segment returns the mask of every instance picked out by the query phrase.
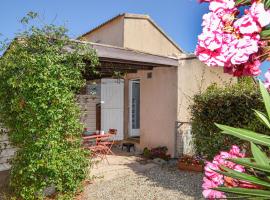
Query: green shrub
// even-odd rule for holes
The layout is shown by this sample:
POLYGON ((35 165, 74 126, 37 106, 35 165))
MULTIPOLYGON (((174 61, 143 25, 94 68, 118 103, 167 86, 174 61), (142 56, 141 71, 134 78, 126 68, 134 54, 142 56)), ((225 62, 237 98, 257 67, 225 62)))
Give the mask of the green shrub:
POLYGON ((11 180, 11 185, 17 198, 20 199, 43 199, 45 189, 51 186, 55 187, 58 198, 72 198, 80 186, 81 182, 85 179, 88 172, 88 167, 90 162, 88 158, 89 154, 81 148, 81 140, 82 126, 79 120, 80 114, 78 106, 75 101, 75 94, 85 83, 82 76, 82 72, 86 69, 85 59, 91 61, 88 70, 92 71, 98 62, 95 52, 85 45, 75 43, 70 41, 66 34, 66 30, 62 27, 48 26, 41 28, 36 28, 32 27, 30 30, 19 35, 20 37, 11 43, 4 56, 0 57, 0 117, 4 124, 9 130, 9 136, 11 141, 18 149, 16 156, 12 159, 11 180))
POLYGON ((220 133, 219 129, 213 124, 215 123, 224 124, 237 127, 250 129, 258 132, 269 133, 269 132, 256 118, 252 109, 264 111, 264 106, 257 86, 248 80, 242 80, 232 86, 227 86, 224 88, 219 87, 215 84, 210 86, 205 92, 194 96, 194 102, 191 107, 193 135, 196 152, 200 155, 206 156, 209 160, 221 150, 227 150, 233 144, 241 144, 242 142, 234 137, 226 135, 220 133))

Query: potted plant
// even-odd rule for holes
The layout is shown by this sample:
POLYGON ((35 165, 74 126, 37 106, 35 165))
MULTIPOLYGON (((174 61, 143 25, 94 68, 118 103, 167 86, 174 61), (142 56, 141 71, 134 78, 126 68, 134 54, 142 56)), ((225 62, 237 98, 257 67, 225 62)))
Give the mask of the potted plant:
POLYGON ((169 160, 171 156, 169 155, 171 154, 167 154, 168 150, 168 148, 164 146, 162 147, 158 147, 150 149, 146 148, 144 148, 143 152, 143 156, 147 158, 152 159, 159 158, 164 160, 167 161, 169 160))
POLYGON ((195 156, 183 155, 185 156, 182 156, 179 160, 178 164, 178 168, 181 170, 188 171, 192 171, 201 172, 203 171, 204 163, 203 159, 199 157, 195 156))

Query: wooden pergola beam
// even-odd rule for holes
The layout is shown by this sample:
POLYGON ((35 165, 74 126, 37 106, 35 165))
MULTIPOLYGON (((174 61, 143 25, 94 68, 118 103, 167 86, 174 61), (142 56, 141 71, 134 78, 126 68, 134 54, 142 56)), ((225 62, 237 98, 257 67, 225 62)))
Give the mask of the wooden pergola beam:
POLYGON ((98 79, 103 78, 114 77, 117 73, 118 75, 120 74, 122 75, 130 73, 137 73, 139 69, 140 70, 153 70, 154 66, 150 66, 148 65, 146 66, 141 63, 140 65, 137 65, 125 63, 120 63, 104 61, 101 60, 100 63, 101 64, 94 69, 99 73, 97 74, 84 73, 84 77, 88 80, 98 79))
POLYGON ((101 61, 100 63, 102 64, 97 68, 102 70, 105 69, 112 69, 121 71, 130 70, 152 70, 153 68, 153 66, 136 65, 122 63, 118 63, 106 62, 101 61))

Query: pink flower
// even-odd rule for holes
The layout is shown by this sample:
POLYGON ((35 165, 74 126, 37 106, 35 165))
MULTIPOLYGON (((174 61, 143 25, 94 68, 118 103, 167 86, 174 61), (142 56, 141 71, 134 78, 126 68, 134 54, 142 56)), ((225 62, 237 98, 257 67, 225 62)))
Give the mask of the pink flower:
MULTIPOLYGON (((260 68, 261 62, 258 58, 263 51, 260 51, 263 47, 269 45, 267 41, 260 40, 260 33, 264 27, 270 25, 270 10, 266 10, 262 2, 255 0, 251 1, 252 5, 250 8, 245 10, 244 14, 238 20, 236 15, 240 14, 240 10, 238 10, 239 5, 236 6, 235 0, 199 0, 199 2, 208 2, 210 12, 204 15, 202 24, 203 28, 202 34, 198 38, 198 44, 194 53, 198 56, 199 60, 210 66, 224 66, 224 72, 232 74, 235 76, 258 76, 261 72, 260 68), (255 56, 258 59, 254 59, 255 56)), ((265 82, 270 91, 270 80, 265 82)))
POLYGON ((245 172, 245 168, 242 166, 234 163, 228 160, 228 159, 233 158, 237 158, 245 156, 241 152, 239 147, 235 145, 233 145, 230 150, 229 152, 222 151, 217 155, 214 158, 212 162, 206 162, 205 171, 205 177, 203 178, 203 182, 202 186, 204 190, 203 191, 203 196, 208 199, 225 198, 226 198, 225 194, 222 192, 216 191, 212 189, 223 185, 232 187, 236 187, 239 186, 239 181, 229 177, 225 177, 217 172, 215 171, 221 171, 221 165, 239 172, 245 172))
POLYGON ((218 49, 214 51, 212 51, 208 49, 202 47, 198 45, 196 48, 195 53, 195 55, 197 55, 200 61, 204 62, 205 63, 209 66, 224 66, 224 64, 226 61, 225 57, 223 55, 222 57, 221 51, 222 50, 218 49))
POLYGON ((232 24, 235 19, 235 14, 233 13, 224 13, 221 17, 222 21, 227 24, 232 24))
POLYGON ((208 199, 224 198, 226 197, 223 192, 216 191, 211 189, 211 188, 215 188, 219 186, 212 181, 205 177, 203 179, 203 183, 204 182, 202 186, 204 190, 203 191, 203 196, 208 199))
POLYGON ((214 157, 213 163, 217 164, 219 166, 225 166, 230 168, 233 169, 235 165, 234 163, 228 160, 228 159, 232 158, 236 158, 236 156, 234 156, 227 152, 221 152, 220 154, 214 157))
POLYGON ((203 32, 214 31, 216 31, 222 33, 222 29, 224 26, 221 20, 215 13, 211 12, 208 13, 203 15, 203 20, 202 24, 203 28, 203 32))
POLYGON ((235 9, 235 4, 234 0, 214 0, 216 1, 211 1, 209 6, 209 10, 210 10, 216 13, 223 12, 233 12, 236 8, 235 9))
POLYGON ((265 76, 264 85, 268 90, 270 87, 270 71, 268 68, 268 71, 265 73, 264 78, 265 76))
POLYGON ((264 5, 265 4, 261 3, 254 2, 251 7, 249 11, 253 18, 257 21, 260 26, 260 27, 264 27, 270 24, 270 11, 268 10, 266 11, 264 7, 264 5))
POLYGON ((218 184, 217 184, 210 179, 209 179, 205 177, 204 176, 203 181, 202 188, 204 189, 208 189, 218 187, 218 184))
POLYGON ((212 200, 213 199, 226 198, 225 194, 224 193, 224 192, 217 191, 210 189, 205 190, 203 192, 203 196, 208 199, 212 200))
POLYGON ((208 162, 205 167, 204 169, 205 171, 205 176, 210 179, 216 184, 219 185, 223 184, 224 180, 223 179, 223 175, 220 174, 213 170, 220 170, 218 166, 219 165, 214 164, 210 162, 208 162))
POLYGON ((258 41, 248 36, 242 37, 244 38, 234 40, 230 45, 230 47, 228 51, 227 50, 227 55, 226 55, 230 60, 232 64, 237 65, 245 63, 249 60, 251 54, 257 53, 258 51, 259 46, 258 45, 258 41))
POLYGON ((251 34, 260 32, 260 30, 261 30, 259 26, 257 26, 257 24, 254 18, 249 14, 248 14, 246 15, 245 15, 240 18, 234 22, 234 27, 242 34, 251 34))
POLYGON ((231 158, 231 155, 227 152, 222 152, 224 151, 220 152, 220 154, 214 157, 213 162, 214 163, 220 165, 225 165, 225 160, 231 158))
POLYGON ((198 42, 201 47, 208 49, 212 51, 213 51, 220 48, 222 44, 222 34, 216 31, 207 31, 209 32, 204 32, 200 35, 198 37, 198 42))
POLYGON ((243 166, 239 165, 234 165, 234 167, 232 169, 239 172, 245 172, 245 168, 243 166))
POLYGON ((229 153, 232 155, 243 158, 245 155, 242 153, 241 152, 240 148, 238 146, 234 145, 233 145, 230 150, 229 153))
POLYGON ((240 148, 238 146, 234 145, 233 145, 230 150, 229 153, 233 155, 239 155, 240 153, 240 148))
POLYGON ((244 67, 243 74, 243 75, 250 76, 258 76, 261 72, 260 68, 261 62, 258 60, 254 60, 256 61, 251 61, 246 63, 244 67))
POLYGON ((231 57, 225 56, 229 53, 230 46, 235 39, 236 39, 234 35, 228 34, 223 34, 223 35, 218 32, 213 31, 213 32, 208 31, 209 35, 204 33, 202 33, 199 37, 198 45, 195 51, 195 53, 201 61, 205 63, 209 66, 229 66, 231 65, 230 61, 231 57))
POLYGON ((261 63, 257 58, 257 54, 252 54, 249 58, 249 60, 245 63, 238 65, 234 66, 233 68, 233 72, 234 76, 258 76, 261 72, 260 67, 261 63))

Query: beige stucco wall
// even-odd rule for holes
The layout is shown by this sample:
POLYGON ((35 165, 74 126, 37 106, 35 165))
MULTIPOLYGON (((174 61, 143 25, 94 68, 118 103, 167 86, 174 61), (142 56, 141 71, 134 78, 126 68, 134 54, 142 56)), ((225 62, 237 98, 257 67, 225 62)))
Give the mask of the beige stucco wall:
POLYGON ((159 30, 149 17, 144 15, 137 15, 127 14, 116 18, 98 28, 82 37, 81 39, 87 41, 104 44, 107 44, 115 46, 124 47, 145 52, 160 55, 166 56, 181 55, 181 50, 166 37, 163 32, 159 30))
POLYGON ((174 149, 174 144, 175 124, 177 113, 177 68, 169 67, 170 68, 163 67, 153 68, 152 74, 152 78, 147 78, 147 71, 140 71, 136 74, 129 74, 125 79, 125 118, 125 133, 128 133, 128 97, 128 80, 133 79, 139 78, 141 83, 140 98, 141 107, 140 108, 140 148, 142 149, 145 147, 151 148, 161 146, 167 146, 171 155, 173 155, 174 149))
POLYGON ((109 23, 108 23, 92 32, 86 35, 82 38, 80 39, 91 42, 105 44, 116 46, 123 47, 123 40, 124 34, 123 36, 124 26, 124 17, 120 17, 113 20, 109 23))
POLYGON ((174 54, 179 55, 177 54, 181 54, 180 50, 175 47, 149 20, 143 19, 125 18, 124 25, 124 47, 125 47, 142 51, 154 54, 167 56, 171 56, 174 54))
POLYGON ((190 112, 188 108, 192 103, 192 97, 196 94, 200 93, 200 92, 205 90, 210 84, 215 83, 219 85, 224 85, 224 83, 232 83, 236 81, 232 76, 224 73, 223 68, 219 67, 209 67, 204 64, 197 59, 193 59, 189 60, 184 60, 180 61, 180 64, 178 70, 178 108, 177 110, 178 120, 182 122, 190 122, 190 112))

